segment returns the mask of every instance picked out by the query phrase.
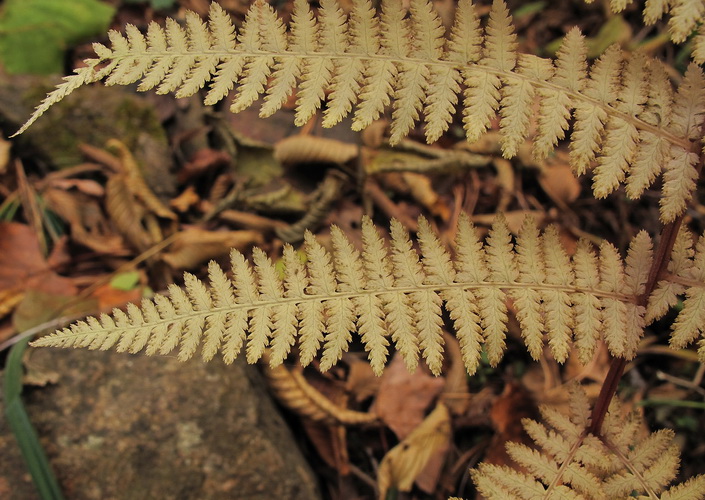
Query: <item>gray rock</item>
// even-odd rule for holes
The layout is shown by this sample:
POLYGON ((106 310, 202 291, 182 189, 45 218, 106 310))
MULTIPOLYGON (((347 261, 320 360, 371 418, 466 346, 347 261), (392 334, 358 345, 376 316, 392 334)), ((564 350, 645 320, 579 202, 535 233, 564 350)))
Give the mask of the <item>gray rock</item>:
MULTIPOLYGON (((173 358, 83 351, 44 349, 32 352, 31 367, 59 373, 58 383, 42 388, 25 390, 24 399, 31 419, 37 429, 67 499, 263 499, 320 499, 315 479, 288 429, 270 399, 256 369, 239 362, 226 367, 220 360, 204 363, 196 359, 183 364, 173 358)), ((4 419, 0 419, 0 498, 28 500, 37 497, 20 457, 19 450, 4 419)))

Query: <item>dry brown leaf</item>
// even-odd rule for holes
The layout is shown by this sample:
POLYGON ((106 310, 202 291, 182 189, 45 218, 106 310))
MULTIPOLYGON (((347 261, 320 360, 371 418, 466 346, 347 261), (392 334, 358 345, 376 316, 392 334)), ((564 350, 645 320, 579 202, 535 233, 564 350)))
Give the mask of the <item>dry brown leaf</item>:
POLYGON ((445 384, 440 399, 449 409, 453 415, 461 415, 466 412, 470 403, 470 397, 467 379, 467 372, 463 360, 459 343, 456 337, 444 332, 445 348, 451 362, 449 368, 445 374, 445 384))
POLYGON ((29 227, 23 224, 3 222, 0 225, 0 290, 38 290, 48 293, 65 294, 72 295, 76 293, 76 288, 71 279, 60 276, 53 271, 41 252, 35 232, 29 227))
POLYGON ((333 424, 357 425, 374 424, 379 420, 374 413, 359 412, 339 406, 329 399, 309 383, 300 371, 295 370, 289 371, 283 364, 273 368, 268 366, 263 369, 271 390, 282 405, 301 416, 315 421, 333 424))
POLYGON ((447 221, 450 216, 450 209, 442 200, 433 187, 431 180, 428 176, 411 172, 405 172, 401 175, 407 184, 411 195, 415 199, 422 205, 428 209, 433 215, 438 216, 442 221, 447 221))
POLYGON ((301 163, 331 163, 344 164, 358 156, 358 147, 353 144, 343 142, 338 140, 308 135, 295 135, 276 142, 274 149, 274 157, 282 163, 290 164, 301 163))
POLYGON ((100 286, 90 295, 94 298, 97 299, 100 310, 109 310, 115 307, 121 307, 130 302, 137 303, 142 298, 143 290, 140 286, 131 290, 120 290, 113 287, 108 283, 105 284, 100 286))
MULTIPOLYGON (((444 404, 438 403, 433 411, 401 442, 389 451, 381 461, 377 474, 378 478, 379 496, 381 500, 385 499, 390 488, 394 488, 399 491, 410 491, 416 479, 435 454, 443 454, 449 445, 451 434, 451 428, 450 413, 444 404)), ((426 489, 429 485, 427 478, 426 489)))
POLYGON ((96 200, 80 191, 68 191, 57 188, 57 184, 52 182, 51 186, 47 187, 42 194, 49 208, 57 214, 71 226, 71 240, 104 255, 125 255, 129 253, 122 236, 109 232, 109 226, 96 200))
POLYGON ((501 188, 499 202, 498 200, 497 211, 504 212, 514 197, 515 187, 515 180, 514 169, 511 162, 503 158, 495 158, 493 161, 493 165, 497 173, 497 182, 501 188))
POLYGON ((201 176, 216 169, 230 165, 232 160, 229 154, 223 151, 207 148, 202 148, 195 152, 190 159, 179 171, 177 178, 178 184, 187 184, 190 180, 201 176))
POLYGON ((370 398, 378 392, 380 384, 380 377, 374 374, 369 362, 346 353, 344 359, 349 367, 345 385, 346 389, 354 399, 358 403, 370 398))
POLYGON ((304 420, 302 423, 307 436, 324 462, 343 476, 349 474, 350 468, 345 427, 341 425, 329 425, 314 421, 308 420, 304 420))
POLYGON ((192 269, 211 259, 215 259, 228 254, 231 248, 242 250, 251 245, 261 245, 263 241, 262 234, 258 231, 247 230, 237 231, 209 231, 194 227, 190 227, 178 233, 168 253, 162 255, 163 260, 174 269, 192 269))
POLYGON ((512 463, 506 449, 506 443, 510 441, 531 445, 531 441, 525 433, 521 420, 525 418, 537 418, 538 414, 536 406, 527 390, 521 384, 511 381, 506 384, 503 392, 494 402, 490 411, 491 424, 496 433, 491 442, 486 452, 484 462, 499 465, 507 465, 512 463))
POLYGON ((105 192, 103 185, 93 180, 87 179, 61 178, 51 179, 49 184, 51 188, 54 188, 67 191, 71 189, 75 189, 80 192, 93 197, 99 198, 104 196, 105 192))
POLYGON ((196 192, 194 185, 189 185, 183 192, 169 202, 171 207, 172 207, 179 212, 183 213, 188 211, 192 207, 200 202, 200 196, 196 192))
POLYGON ((21 302, 24 296, 24 291, 20 287, 16 287, 16 288, 0 290, 0 318, 2 318, 9 314, 15 307, 15 306, 21 302))
POLYGON ((145 210, 135 199, 128 187, 126 179, 123 173, 109 177, 106 186, 106 210, 119 233, 136 249, 141 252, 149 248, 153 243, 153 239, 143 224, 143 219, 145 215, 145 210))
POLYGON ((396 435, 400 440, 405 438, 424 420, 426 411, 434 400, 443 389, 445 382, 443 378, 431 376, 423 365, 418 367, 414 373, 409 373, 401 357, 396 353, 381 377, 380 387, 372 409, 379 417, 396 435))
POLYGON ((132 154, 127 147, 121 142, 115 139, 110 139, 107 144, 107 147, 116 152, 116 156, 120 159, 122 168, 122 173, 125 177, 125 184, 133 196, 142 202, 146 208, 157 216, 173 220, 177 220, 177 216, 162 203, 152 191, 146 183, 142 174, 141 170, 132 154))
POLYGON ((565 207, 576 200, 579 196, 581 191, 581 186, 579 181, 575 175, 566 158, 565 161, 554 161, 550 163, 546 163, 539 176, 539 183, 546 194, 560 207, 565 207))
POLYGON ((10 161, 11 142, 6 140, 2 137, 0 137, 0 173, 6 173, 8 165, 10 161))

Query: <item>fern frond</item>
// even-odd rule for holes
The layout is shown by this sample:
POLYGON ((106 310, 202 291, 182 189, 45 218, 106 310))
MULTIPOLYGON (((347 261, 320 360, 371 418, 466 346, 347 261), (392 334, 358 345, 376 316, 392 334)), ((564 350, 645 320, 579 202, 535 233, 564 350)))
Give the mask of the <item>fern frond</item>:
MULTIPOLYGON (((594 195, 604 197, 626 182, 629 196, 635 198, 665 169, 661 215, 667 223, 682 213, 693 192, 702 132, 704 90, 702 70, 691 65, 671 107, 671 86, 657 62, 636 53, 626 64, 619 48, 611 47, 588 69, 584 39, 577 29, 569 31, 555 61, 517 53, 516 36, 509 11, 503 0, 494 0, 486 28, 482 29, 470 0, 460 0, 450 37, 446 40, 440 19, 428 0, 412 0, 409 16, 398 0, 383 0, 379 19, 368 0, 355 0, 349 19, 334 0, 324 0, 316 17, 305 0, 296 0, 289 31, 265 0, 255 1, 238 33, 223 9, 213 2, 207 24, 190 12, 183 27, 169 19, 164 27, 151 23, 146 36, 132 26, 126 26, 126 36, 111 31, 110 48, 96 43, 97 58, 91 59, 45 99, 18 133, 25 131, 44 111, 80 86, 105 78, 108 85, 140 82, 140 90, 156 88, 159 93, 175 92, 178 97, 190 95, 210 83, 205 104, 217 104, 235 88, 231 111, 241 111, 263 96, 262 117, 275 113, 297 87, 295 124, 304 124, 327 102, 322 124, 331 127, 352 112, 354 130, 362 130, 391 105, 391 143, 398 142, 423 120, 428 142, 436 140, 447 130, 459 106, 468 141, 476 141, 498 116, 503 155, 513 157, 528 133, 534 100, 538 100, 538 129, 534 153, 539 159, 550 153, 570 128, 571 113, 575 119, 571 140, 571 161, 576 172, 585 174, 596 160, 594 195)), ((687 11, 701 19, 702 0, 678 0, 673 6, 672 17, 679 33, 689 27, 681 22, 687 11)), ((651 18, 664 9, 651 7, 651 18)))
POLYGON ((487 499, 502 499, 509 498, 530 499, 543 498, 618 499, 636 496, 640 498, 682 498, 701 499, 705 497, 705 476, 699 476, 665 491, 667 485, 675 479, 679 462, 678 448, 673 443, 674 433, 669 430, 658 431, 642 439, 638 434, 642 427, 641 418, 635 411, 622 423, 618 405, 610 406, 603 436, 595 436, 586 432, 589 421, 589 407, 584 390, 576 384, 571 387, 570 415, 563 415, 548 406, 539 408, 545 424, 525 418, 521 423, 535 444, 535 449, 522 444, 508 443, 507 450, 514 461, 528 472, 519 472, 508 466, 482 464, 470 472, 480 493, 487 499))
MULTIPOLYGON (((244 347, 248 362, 256 362, 270 346, 270 364, 281 364, 296 344, 303 366, 311 362, 321 350, 321 369, 328 369, 338 361, 357 331, 375 372, 382 373, 391 340, 411 370, 422 357, 434 373, 442 371, 443 359, 442 314, 444 307, 454 324, 467 372, 476 372, 483 346, 493 366, 503 358, 508 317, 507 299, 512 299, 528 351, 538 358, 546 340, 555 359, 564 362, 572 343, 583 360, 589 360, 601 335, 614 356, 633 357, 643 329, 645 310, 636 303, 644 288, 652 252, 650 239, 643 231, 631 243, 625 264, 613 245, 603 244, 599 252, 584 240, 571 259, 561 244, 555 227, 540 232, 532 218, 526 220, 515 242, 502 216, 496 220, 485 243, 480 241, 466 215, 459 222, 454 255, 444 248, 427 219, 419 219, 418 251, 401 223, 393 221, 388 246, 369 219, 362 220, 362 250, 358 252, 339 228, 332 228, 332 250, 327 250, 309 233, 304 237, 307 262, 304 266, 293 247, 286 245, 283 252, 284 272, 281 277, 270 259, 260 249, 254 249, 252 264, 238 251, 231 252, 231 279, 214 263, 209 264, 209 287, 187 273, 183 289, 172 285, 169 297, 159 295, 127 310, 85 320, 34 342, 39 346, 75 347, 166 354, 179 347, 178 359, 190 359, 201 345, 201 356, 207 361, 220 351, 226 362, 232 362, 244 347)), ((670 268, 692 284, 674 334, 674 346, 686 343, 702 332, 705 291, 705 238, 701 238, 695 257, 681 236, 670 268)), ((684 289, 661 282, 653 299, 669 303, 684 289)), ((660 303, 650 306, 649 318, 657 318, 666 311, 660 303)))

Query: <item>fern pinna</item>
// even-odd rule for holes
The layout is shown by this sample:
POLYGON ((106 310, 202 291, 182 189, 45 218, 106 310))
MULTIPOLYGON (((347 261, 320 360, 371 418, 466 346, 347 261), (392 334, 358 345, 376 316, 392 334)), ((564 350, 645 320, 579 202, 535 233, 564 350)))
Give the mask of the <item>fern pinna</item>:
POLYGON ((486 27, 482 28, 470 0, 460 0, 450 35, 447 41, 439 17, 428 0, 411 0, 409 17, 398 0, 384 0, 378 17, 369 0, 354 0, 349 19, 334 0, 322 0, 317 19, 306 0, 295 0, 289 30, 265 1, 258 0, 250 9, 238 33, 224 10, 213 2, 207 25, 193 12, 186 14, 186 28, 169 19, 165 29, 152 22, 146 36, 128 24, 125 35, 110 31, 111 48, 95 43, 96 58, 90 59, 43 101, 19 134, 51 106, 82 85, 106 78, 106 85, 140 82, 139 89, 190 96, 209 84, 205 104, 216 104, 237 87, 230 109, 237 113, 264 96, 260 114, 267 117, 279 109, 297 87, 295 124, 302 125, 326 102, 322 125, 331 127, 352 112, 354 130, 364 129, 392 104, 391 143, 396 143, 409 133, 419 119, 424 121, 427 141, 435 141, 448 129, 459 105, 467 140, 473 142, 485 132, 498 112, 503 154, 511 158, 528 135, 533 101, 539 102, 534 152, 539 159, 549 154, 570 129, 571 163, 580 175, 592 169, 594 196, 605 197, 623 183, 630 198, 638 198, 663 170, 662 221, 670 222, 683 212, 695 186, 705 103, 705 81, 701 67, 691 64, 680 87, 674 91, 660 62, 635 52, 628 58, 614 45, 589 67, 584 38, 576 28, 567 34, 555 60, 517 53, 516 36, 508 9, 502 0, 494 1, 486 27))
MULTIPOLYGON (((169 297, 160 295, 137 306, 81 322, 34 342, 39 346, 80 347, 166 354, 178 348, 180 360, 191 358, 200 346, 203 359, 210 360, 219 350, 226 362, 232 362, 244 346, 248 362, 256 362, 270 346, 270 365, 280 365, 297 342, 302 365, 310 363, 322 346, 321 369, 331 368, 348 348, 354 330, 369 353, 370 364, 378 374, 383 370, 391 341, 412 370, 421 356, 434 374, 440 374, 443 360, 442 307, 448 311, 460 343, 468 374, 476 372, 483 347, 492 365, 498 364, 504 354, 507 317, 507 299, 512 299, 527 349, 536 360, 541 356, 545 336, 554 358, 565 361, 573 344, 583 362, 589 362, 601 333, 612 355, 633 358, 646 321, 660 318, 683 292, 688 296, 674 327, 673 343, 679 348, 696 339, 705 327, 702 304, 705 299, 705 238, 700 238, 694 253, 690 233, 681 233, 671 265, 673 276, 660 282, 646 307, 640 304, 652 259, 652 241, 643 231, 633 238, 625 261, 608 241, 596 249, 582 240, 571 258, 562 246, 555 226, 541 233, 529 217, 514 243, 503 217, 498 218, 483 244, 466 216, 458 224, 454 256, 448 253, 423 217, 419 221, 418 252, 401 224, 392 220, 389 247, 368 217, 362 222, 363 250, 356 250, 338 227, 332 227, 332 252, 328 251, 308 232, 304 246, 308 263, 303 264, 293 247, 285 246, 283 278, 263 251, 255 248, 252 265, 238 251, 232 251, 232 279, 215 263, 209 265, 210 288, 187 272, 183 289, 172 284, 169 297)), ((705 349, 701 348, 700 357, 705 361, 705 349)))

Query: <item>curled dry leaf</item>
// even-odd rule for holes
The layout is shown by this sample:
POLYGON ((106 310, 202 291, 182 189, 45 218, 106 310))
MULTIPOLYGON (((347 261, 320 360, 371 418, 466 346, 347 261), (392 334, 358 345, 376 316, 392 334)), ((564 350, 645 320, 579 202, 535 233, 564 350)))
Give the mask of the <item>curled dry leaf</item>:
POLYGON ((285 164, 306 163, 331 163, 344 164, 358 156, 358 146, 334 139, 320 137, 307 135, 295 135, 277 142, 274 149, 274 155, 277 160, 285 164))
POLYGON ((142 223, 145 216, 145 208, 138 204, 130 191, 124 175, 118 174, 110 177, 106 185, 106 210, 120 235, 132 246, 139 251, 144 251, 153 244, 153 239, 142 223))
POLYGON ((409 189, 410 193, 419 203, 425 207, 434 215, 446 221, 450 218, 450 209, 443 201, 433 187, 431 180, 428 176, 412 172, 405 172, 401 174, 409 189))
POLYGON ((290 371, 283 365, 279 365, 273 368, 267 365, 263 370, 270 387, 278 401, 287 408, 301 416, 315 421, 333 424, 358 425, 373 424, 378 422, 378 417, 373 413, 359 412, 338 406, 307 382, 301 371, 290 371))
MULTIPOLYGON (((96 199, 86 194, 80 187, 78 191, 69 191, 55 186, 59 185, 53 182, 51 186, 44 190, 42 195, 49 208, 71 226, 71 240, 103 255, 124 255, 129 253, 121 236, 109 231, 109 225, 104 217, 96 199)), ((101 190, 100 196, 104 196, 105 192, 103 187, 95 183, 101 190)))
POLYGON ((164 205, 149 187, 145 181, 141 170, 134 157, 127 147, 121 142, 115 139, 111 139, 107 144, 108 148, 116 152, 116 156, 121 160, 122 173, 125 177, 125 182, 130 192, 138 199, 139 199, 148 210, 156 215, 167 219, 176 220, 177 216, 167 207, 164 205))
POLYGON ((435 454, 444 452, 449 443, 451 435, 451 425, 450 414, 445 404, 439 403, 433 411, 400 443, 389 451, 381 462, 377 473, 380 500, 384 500, 390 487, 400 491, 409 491, 419 475, 435 454))
POLYGON ((440 399, 448 408, 453 415, 463 415, 467 410, 470 403, 470 395, 467 380, 467 372, 464 365, 460 345, 456 337, 444 332, 444 338, 446 342, 446 351, 450 359, 450 366, 445 375, 445 384, 440 399))
POLYGON ((200 197, 197 193, 193 185, 188 185, 184 191, 175 198, 170 201, 170 206, 179 212, 183 213, 186 212, 193 206, 200 202, 200 197))

